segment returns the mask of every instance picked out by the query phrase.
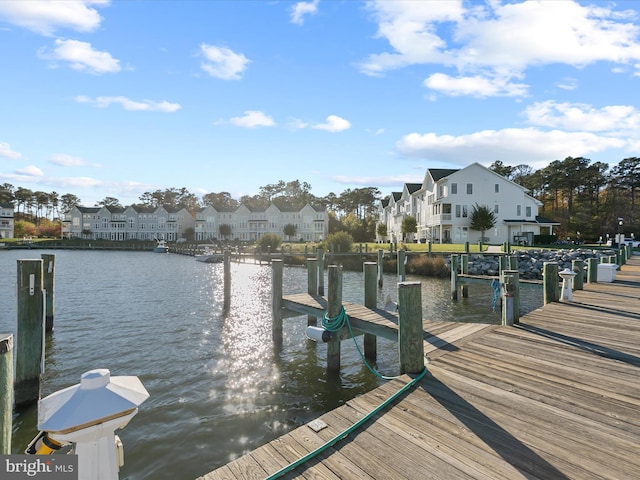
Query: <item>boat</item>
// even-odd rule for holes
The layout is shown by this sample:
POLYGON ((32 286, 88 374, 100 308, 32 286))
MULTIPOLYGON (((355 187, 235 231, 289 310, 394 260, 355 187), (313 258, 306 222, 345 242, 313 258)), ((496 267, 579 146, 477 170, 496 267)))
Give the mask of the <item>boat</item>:
POLYGON ((157 243, 153 250, 153 252, 158 253, 167 253, 169 252, 169 248, 165 241, 166 240, 157 240, 157 243))
POLYGON ((210 250, 206 249, 203 253, 195 255, 195 259, 200 262, 207 263, 219 263, 223 261, 224 257, 224 253, 217 253, 210 250))

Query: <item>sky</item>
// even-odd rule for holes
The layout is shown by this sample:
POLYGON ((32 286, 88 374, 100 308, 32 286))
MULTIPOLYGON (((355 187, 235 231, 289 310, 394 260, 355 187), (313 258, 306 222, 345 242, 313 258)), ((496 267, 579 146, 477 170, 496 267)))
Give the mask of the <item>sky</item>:
POLYGON ((307 182, 316 197, 362 187, 378 187, 384 196, 423 179, 427 168, 463 168, 475 161, 487 167, 497 160, 512 166, 525 164, 537 169, 567 157, 583 157, 615 166, 621 159, 640 156, 640 1, 595 1, 313 0, 309 1, 225 0, 86 0, 78 1, 0 0, 0 184, 78 196, 85 207, 111 196, 125 205, 137 202, 144 192, 182 187, 199 196, 228 191, 233 198, 258 194, 261 187, 283 180, 307 182))

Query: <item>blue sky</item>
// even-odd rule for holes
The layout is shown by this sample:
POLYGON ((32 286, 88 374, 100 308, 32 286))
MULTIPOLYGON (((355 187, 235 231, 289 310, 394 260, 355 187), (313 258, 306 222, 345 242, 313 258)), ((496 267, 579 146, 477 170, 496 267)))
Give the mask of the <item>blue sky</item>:
POLYGON ((0 9, 0 182, 42 191, 76 194, 87 207, 110 195, 128 206, 146 191, 183 186, 196 195, 227 191, 235 198, 258 193, 260 186, 293 179, 308 182, 316 196, 375 185, 385 194, 401 190, 405 182, 422 182, 426 168, 461 168, 475 161, 488 166, 497 159, 508 165, 528 164, 536 169, 571 155, 615 165, 624 158, 640 155, 640 1, 390 1, 323 0, 307 1, 216 1, 1 0, 0 9))

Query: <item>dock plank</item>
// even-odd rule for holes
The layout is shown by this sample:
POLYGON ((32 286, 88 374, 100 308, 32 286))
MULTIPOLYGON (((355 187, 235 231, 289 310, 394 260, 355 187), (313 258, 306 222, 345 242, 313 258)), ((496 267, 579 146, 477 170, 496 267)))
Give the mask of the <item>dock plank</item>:
MULTIPOLYGON (((282 478, 392 478, 448 480, 468 479, 615 480, 640 478, 640 415, 640 298, 640 257, 632 257, 612 283, 587 284, 583 290, 573 292, 575 302, 553 303, 523 315, 515 327, 423 321, 425 350, 429 357, 428 375, 349 437, 282 478)), ((328 425, 317 433, 305 425, 206 476, 202 480, 254 478, 261 472, 273 472, 285 462, 292 462, 356 423, 411 380, 406 374, 319 417, 328 425)), ((398 328, 385 312, 382 325, 388 329, 398 328)), ((375 318, 376 312, 352 309, 365 319, 375 318)), ((322 300, 313 300, 322 307, 322 300)))

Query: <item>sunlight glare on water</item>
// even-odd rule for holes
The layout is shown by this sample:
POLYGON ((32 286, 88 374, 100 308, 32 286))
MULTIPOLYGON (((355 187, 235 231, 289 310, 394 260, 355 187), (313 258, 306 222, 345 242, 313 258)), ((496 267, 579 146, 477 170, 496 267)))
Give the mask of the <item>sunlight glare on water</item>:
MULTIPOLYGON (((351 339, 341 343, 341 370, 338 376, 326 373, 326 346, 306 340, 307 316, 284 319, 282 348, 274 349, 271 330, 271 267, 252 263, 231 265, 231 306, 226 314, 223 308, 223 265, 197 263, 192 257, 151 252, 0 250, 0 333, 16 333, 16 259, 40 257, 41 253, 55 253, 55 331, 47 336, 45 369, 42 386, 42 397, 79 382, 82 373, 95 368, 108 368, 112 376, 137 375, 151 395, 128 426, 118 432, 125 449, 125 464, 120 473, 120 480, 193 480, 381 384, 363 364, 351 339)), ((491 312, 491 294, 484 286, 472 287, 469 299, 451 303, 448 279, 414 279, 422 283, 423 316, 437 320, 470 319, 489 322, 499 320, 499 315, 491 312)), ((36 407, 15 411, 11 452, 21 453, 36 433, 36 407)), ((377 368, 385 375, 398 374, 397 344, 378 338, 377 368)), ((285 294, 306 291, 308 273, 301 267, 284 268, 283 289, 285 294)), ((361 272, 344 272, 343 299, 361 304, 364 297, 361 272)), ((396 276, 384 275, 384 288, 378 292, 378 304, 381 308, 387 294, 397 301, 396 276)))

